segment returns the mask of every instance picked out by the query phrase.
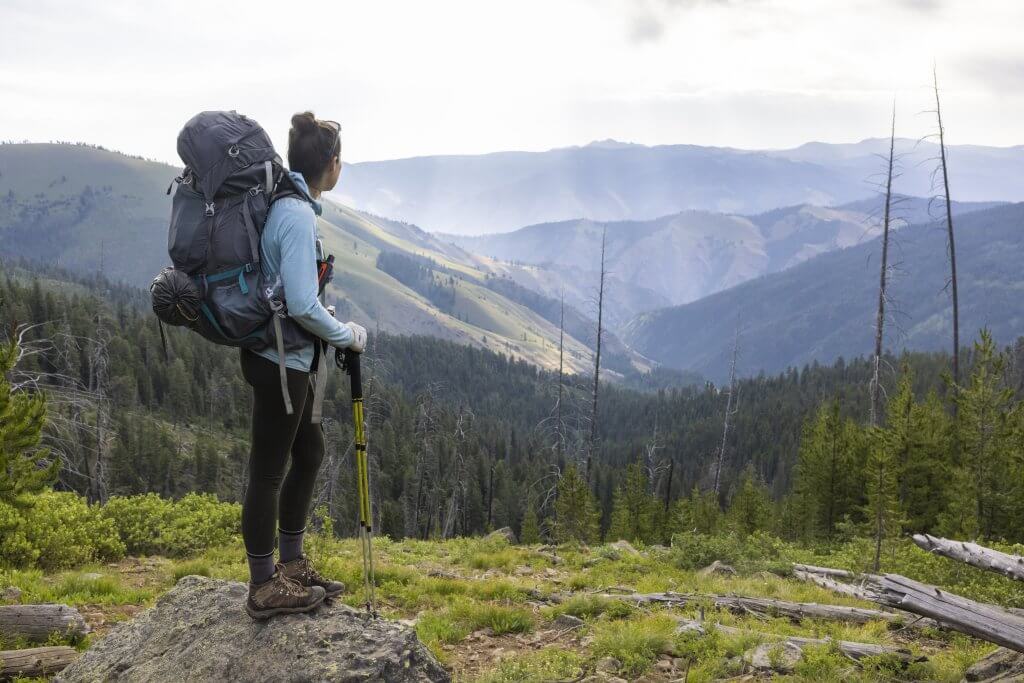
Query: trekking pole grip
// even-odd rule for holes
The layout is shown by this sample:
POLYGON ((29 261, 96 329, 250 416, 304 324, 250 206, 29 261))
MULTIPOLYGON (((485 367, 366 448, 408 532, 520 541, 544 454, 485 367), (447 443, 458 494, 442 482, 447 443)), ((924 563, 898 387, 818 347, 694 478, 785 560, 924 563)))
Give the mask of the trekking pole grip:
POLYGON ((362 399, 361 369, 360 360, 361 354, 350 349, 344 350, 344 363, 346 371, 349 375, 351 381, 352 399, 362 399))

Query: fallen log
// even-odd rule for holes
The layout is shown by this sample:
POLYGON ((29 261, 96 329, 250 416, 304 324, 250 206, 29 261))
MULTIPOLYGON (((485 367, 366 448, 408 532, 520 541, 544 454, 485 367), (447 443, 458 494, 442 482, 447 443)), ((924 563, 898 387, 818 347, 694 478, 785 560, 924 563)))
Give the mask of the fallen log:
MULTIPOLYGON (((733 635, 752 634, 770 641, 787 642, 802 650, 804 646, 830 644, 835 643, 840 652, 853 661, 858 662, 863 658, 884 655, 892 655, 906 664, 913 662, 926 660, 926 657, 916 657, 908 650, 901 648, 894 648, 876 644, 863 643, 851 641, 836 641, 830 638, 821 639, 769 633, 743 629, 715 623, 713 627, 725 634, 733 635)), ((706 625, 694 620, 679 619, 678 623, 677 632, 689 632, 706 633, 706 625)))
POLYGON ((899 609, 933 619, 946 627, 1024 653, 1024 617, 998 606, 977 602, 913 580, 896 574, 888 574, 883 576, 866 575, 864 587, 873 601, 882 605, 899 609))
POLYGON ((76 639, 85 636, 90 630, 84 619, 77 609, 68 605, 47 603, 46 604, 12 605, 0 606, 0 634, 8 639, 23 637, 33 642, 45 642, 53 632, 76 639))
POLYGON ((837 593, 861 599, 870 600, 863 589, 856 585, 837 581, 824 574, 805 572, 794 567, 794 577, 800 580, 806 581, 837 593))
POLYGON ((50 646, 12 650, 0 651, 0 680, 8 680, 19 676, 30 677, 37 677, 53 675, 61 671, 76 659, 81 654, 73 648, 68 646, 50 646))
POLYGON ((996 572, 1013 579, 1024 582, 1024 557, 1005 553, 970 542, 958 541, 937 537, 926 534, 914 534, 913 539, 914 543, 924 550, 983 569, 996 572))
POLYGON ((892 622, 900 621, 901 617, 891 612, 855 607, 809 603, 800 603, 767 598, 706 594, 680 594, 668 592, 664 593, 633 594, 625 595, 609 593, 598 593, 599 597, 614 599, 635 603, 639 606, 647 604, 659 604, 669 606, 686 606, 702 602, 709 602, 717 608, 726 609, 735 613, 774 617, 779 616, 797 620, 808 618, 826 619, 861 624, 877 620, 892 622))
POLYGON ((793 566, 794 571, 798 571, 806 573, 826 576, 830 577, 851 579, 855 577, 854 573, 847 570, 809 565, 795 563, 793 566))

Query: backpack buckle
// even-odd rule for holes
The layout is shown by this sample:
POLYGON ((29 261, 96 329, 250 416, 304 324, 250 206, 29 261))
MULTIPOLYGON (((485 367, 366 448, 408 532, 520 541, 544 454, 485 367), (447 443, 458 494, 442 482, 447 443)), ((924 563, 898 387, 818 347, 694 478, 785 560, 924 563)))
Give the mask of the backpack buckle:
POLYGON ((210 202, 205 204, 205 215, 208 217, 215 215, 215 202, 210 202))

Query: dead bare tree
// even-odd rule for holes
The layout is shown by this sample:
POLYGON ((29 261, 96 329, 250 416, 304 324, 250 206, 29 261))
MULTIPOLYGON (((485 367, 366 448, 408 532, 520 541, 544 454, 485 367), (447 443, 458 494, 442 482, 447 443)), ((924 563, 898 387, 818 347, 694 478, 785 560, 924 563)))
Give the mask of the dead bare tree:
POLYGON ((563 287, 561 291, 560 302, 559 354, 558 386, 556 426, 557 448, 557 456, 560 463, 563 456, 564 446, 564 428, 562 414, 562 405, 564 389, 564 309, 565 296, 563 287))
POLYGON ((950 263, 950 288, 952 301, 953 343, 952 370, 954 384, 959 385, 959 322, 958 285, 956 265, 956 254, 949 182, 947 157, 944 139, 944 125, 942 119, 939 90, 937 82, 937 68, 933 66, 933 85, 936 107, 935 113, 937 120, 940 151, 940 167, 942 178, 947 230, 948 248, 950 263))
POLYGON ((736 383, 736 367, 739 350, 740 330, 739 318, 737 317, 730 367, 730 378, 727 393, 727 400, 723 422, 723 432, 720 446, 716 459, 713 490, 717 497, 720 490, 721 473, 723 465, 731 419, 738 410, 738 403, 734 406, 736 383))
POLYGON ((880 380, 880 371, 888 274, 888 252, 889 246, 895 143, 895 103, 893 103, 890 146, 887 162, 887 176, 885 188, 885 200, 883 212, 883 223, 882 246, 875 341, 875 347, 871 385, 870 419, 872 424, 877 426, 879 422, 879 407, 881 387, 880 380))
POLYGON ((465 445, 472 429, 473 413, 467 409, 460 406, 453 429, 453 471, 447 479, 451 486, 448 497, 448 502, 441 527, 441 536, 443 540, 452 536, 459 518, 463 517, 463 527, 465 531, 465 513, 467 466, 465 454, 465 445))
POLYGON ((91 502, 103 502, 107 499, 108 459, 110 447, 115 436, 110 426, 110 403, 107 368, 109 361, 107 349, 111 336, 103 320, 98 318, 96 337, 85 337, 74 335, 58 322, 49 321, 32 325, 19 325, 13 331, 18 340, 19 354, 10 376, 13 389, 29 388, 46 391, 48 412, 43 438, 45 445, 61 460, 60 481, 72 489, 84 492, 91 502), (21 362, 33 356, 46 357, 49 370, 27 369, 21 362), (55 324, 56 331, 48 333, 43 332, 55 324), (85 367, 79 368, 79 359, 84 359, 85 367))
POLYGON ((591 474, 593 457, 596 446, 596 440, 599 388, 603 309, 604 291, 606 272, 606 243, 607 227, 602 230, 599 283, 597 305, 597 318, 595 356, 592 398, 592 406, 585 475, 587 483, 589 483, 591 474))

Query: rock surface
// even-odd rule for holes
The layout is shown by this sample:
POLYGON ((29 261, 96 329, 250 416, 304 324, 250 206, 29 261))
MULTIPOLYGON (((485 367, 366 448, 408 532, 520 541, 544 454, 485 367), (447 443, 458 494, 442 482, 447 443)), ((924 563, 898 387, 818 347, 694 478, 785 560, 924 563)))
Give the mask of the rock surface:
POLYGON ((515 544, 517 540, 514 531, 509 527, 502 527, 494 531, 493 531, 486 536, 485 540, 505 539, 509 544, 515 544))
POLYGON ((997 681, 1001 683, 1013 681, 1024 681, 1024 655, 1005 648, 999 648, 977 662, 967 669, 964 680, 972 683, 976 682, 993 683, 997 681))
POLYGON ((788 642, 762 643, 744 654, 744 659, 751 668, 758 672, 766 672, 791 673, 804 654, 798 646, 788 642))
POLYGON ((277 616, 265 621, 253 621, 242 608, 248 592, 246 584, 186 575, 156 605, 129 622, 118 625, 54 680, 67 683, 105 681, 158 683, 188 681, 282 681, 368 681, 394 683, 422 683, 449 682, 451 678, 410 628, 386 619, 372 619, 342 604, 322 605, 311 613, 277 616))

